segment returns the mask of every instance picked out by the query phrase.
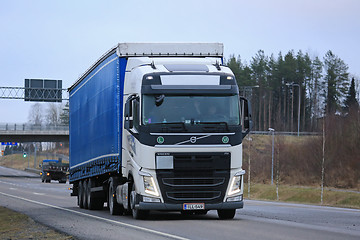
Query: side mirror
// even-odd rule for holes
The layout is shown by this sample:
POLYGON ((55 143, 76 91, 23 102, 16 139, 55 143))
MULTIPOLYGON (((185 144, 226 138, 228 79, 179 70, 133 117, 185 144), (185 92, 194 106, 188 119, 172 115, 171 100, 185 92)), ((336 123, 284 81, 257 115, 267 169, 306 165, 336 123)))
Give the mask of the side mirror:
POLYGON ((155 97, 155 102, 156 106, 159 106, 163 103, 165 96, 164 94, 160 95, 159 95, 155 97))
POLYGON ((244 136, 249 133, 252 128, 252 122, 251 109, 251 105, 249 101, 245 98, 244 97, 240 97, 241 116, 241 123, 242 127, 243 135, 244 136))
POLYGON ((124 128, 128 130, 132 129, 133 127, 133 101, 139 98, 135 95, 130 95, 125 104, 124 119, 125 119, 124 124, 124 128))
POLYGON ((125 105, 125 109, 124 120, 125 118, 124 124, 124 128, 128 130, 130 130, 131 129, 133 125, 132 112, 132 103, 131 101, 127 101, 125 105))

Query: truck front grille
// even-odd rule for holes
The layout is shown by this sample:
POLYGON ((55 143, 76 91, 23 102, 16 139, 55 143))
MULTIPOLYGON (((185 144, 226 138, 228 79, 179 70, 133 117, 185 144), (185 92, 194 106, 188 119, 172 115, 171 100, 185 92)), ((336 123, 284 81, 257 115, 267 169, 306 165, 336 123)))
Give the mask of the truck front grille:
POLYGON ((184 192, 178 191, 180 192, 167 192, 167 198, 170 199, 178 201, 209 201, 214 200, 220 197, 221 195, 221 191, 198 191, 188 192, 184 192))
POLYGON ((230 174, 230 161, 231 157, 229 153, 170 153, 174 160, 174 169, 156 170, 158 183, 165 203, 187 203, 192 202, 215 203, 219 203, 223 201, 229 180, 230 174))
POLYGON ((163 178, 162 180, 164 185, 175 187, 185 187, 190 186, 207 187, 205 186, 212 187, 219 186, 225 182, 225 178, 223 177, 221 178, 163 178))

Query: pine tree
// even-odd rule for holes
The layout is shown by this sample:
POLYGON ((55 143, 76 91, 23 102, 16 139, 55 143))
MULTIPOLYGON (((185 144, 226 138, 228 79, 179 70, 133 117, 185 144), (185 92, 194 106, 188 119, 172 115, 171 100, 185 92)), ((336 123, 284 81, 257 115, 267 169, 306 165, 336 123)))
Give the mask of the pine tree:
POLYGON ((250 67, 252 71, 252 75, 253 81, 256 81, 256 84, 259 85, 258 98, 257 106, 258 104, 257 112, 253 112, 253 117, 254 115, 256 120, 257 129, 259 130, 263 130, 267 129, 266 126, 266 100, 268 88, 268 83, 267 78, 269 69, 268 66, 268 57, 266 56, 265 55, 263 50, 259 50, 255 56, 256 57, 253 57, 251 62, 250 67), (257 115, 257 120, 256 118, 257 115))
POLYGON ((356 95, 355 84, 355 80, 356 79, 352 78, 350 87, 344 103, 344 111, 347 113, 354 112, 352 111, 357 111, 359 107, 358 100, 357 102, 356 95))
POLYGON ((239 55, 237 59, 234 55, 231 55, 229 60, 228 61, 226 65, 231 69, 235 76, 236 80, 237 80, 239 85, 240 85, 240 79, 241 65, 241 59, 239 55))
POLYGON ((69 125, 69 102, 67 102, 62 110, 62 112, 60 114, 60 123, 65 125, 69 125))
POLYGON ((229 60, 226 65, 231 69, 234 74, 238 84, 239 88, 240 86, 240 91, 243 86, 251 86, 255 85, 255 82, 252 81, 251 76, 251 70, 246 64, 242 63, 240 55, 239 55, 236 59, 234 55, 231 55, 229 60))
MULTIPOLYGON (((294 56, 294 51, 292 50, 285 55, 284 59, 283 72, 284 84, 291 83, 296 83, 297 79, 297 62, 295 57, 294 56)), ((294 121, 294 100, 295 96, 294 91, 294 86, 289 87, 291 88, 288 87, 286 93, 285 91, 286 105, 286 112, 287 126, 286 130, 289 131, 293 131, 294 121)))
POLYGON ((323 68, 323 64, 319 58, 315 57, 316 58, 312 61, 311 68, 311 79, 309 85, 310 99, 310 103, 311 125, 311 130, 317 130, 318 126, 317 125, 317 119, 319 119, 320 118, 322 113, 321 108, 321 102, 322 102, 320 98, 321 96, 319 93, 323 91, 321 82, 323 75, 322 76, 323 68))
POLYGON ((326 72, 325 79, 325 83, 327 88, 326 95, 326 114, 332 114, 336 113, 336 111, 340 110, 340 107, 342 100, 345 96, 346 92, 348 88, 348 66, 340 58, 335 55, 329 50, 324 57, 324 64, 326 72))

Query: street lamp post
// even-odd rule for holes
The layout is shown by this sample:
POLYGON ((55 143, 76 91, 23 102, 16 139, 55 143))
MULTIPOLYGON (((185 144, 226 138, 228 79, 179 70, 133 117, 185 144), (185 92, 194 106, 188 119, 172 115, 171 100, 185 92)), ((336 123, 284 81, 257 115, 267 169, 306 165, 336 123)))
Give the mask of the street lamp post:
POLYGON ((301 100, 301 88, 299 84, 295 83, 286 83, 287 86, 297 86, 299 90, 299 94, 298 92, 299 97, 297 98, 299 98, 298 101, 298 131, 297 135, 299 136, 300 126, 300 116, 301 100))
POLYGON ((272 133, 272 160, 271 175, 271 185, 273 185, 273 177, 274 161, 274 135, 275 129, 271 128, 267 129, 272 133))

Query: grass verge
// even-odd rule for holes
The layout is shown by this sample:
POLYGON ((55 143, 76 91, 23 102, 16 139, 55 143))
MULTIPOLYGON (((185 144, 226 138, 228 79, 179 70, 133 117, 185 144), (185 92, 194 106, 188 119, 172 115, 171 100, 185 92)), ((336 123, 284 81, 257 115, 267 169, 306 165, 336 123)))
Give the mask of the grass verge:
MULTIPOLYGON (((278 194, 279 198, 278 201, 284 202, 301 203, 306 204, 321 205, 321 188, 311 187, 294 186, 286 185, 280 185, 278 188, 278 194)), ((323 195, 323 205, 328 206, 338 207, 355 208, 360 209, 360 193, 355 191, 346 191, 337 189, 333 189, 325 188, 323 195)), ((247 199, 262 200, 266 200, 277 201, 276 185, 264 184, 252 184, 250 188, 250 198, 248 192, 248 188, 245 183, 244 194, 244 198, 247 199)))
POLYGON ((0 206, 0 239, 35 239, 40 240, 44 239, 65 240, 76 239, 72 237, 56 231, 35 222, 27 216, 23 214, 15 212, 6 208, 0 206))
POLYGON ((0 157, 0 166, 3 166, 21 170, 23 170, 27 168, 31 168, 40 169, 39 165, 44 159, 48 158, 44 156, 37 156, 36 161, 36 165, 34 162, 35 159, 34 155, 28 155, 24 158, 22 154, 11 154, 13 155, 9 155, 0 157))

